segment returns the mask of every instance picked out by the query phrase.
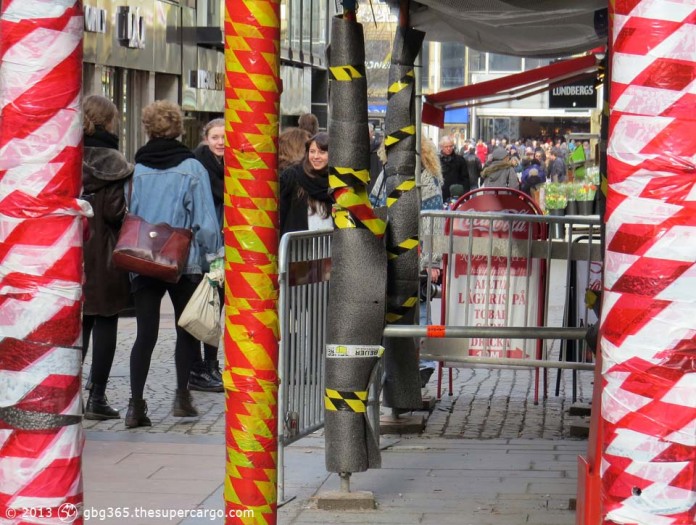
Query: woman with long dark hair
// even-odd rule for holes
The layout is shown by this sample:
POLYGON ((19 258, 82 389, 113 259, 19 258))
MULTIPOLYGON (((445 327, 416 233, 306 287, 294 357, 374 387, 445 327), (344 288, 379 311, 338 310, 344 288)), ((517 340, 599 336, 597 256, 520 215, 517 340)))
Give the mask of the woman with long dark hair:
POLYGON ((325 228, 333 228, 333 221, 331 213, 333 200, 329 192, 328 173, 328 160, 329 138, 327 133, 320 132, 309 139, 305 145, 305 154, 303 160, 299 163, 292 165, 281 174, 280 181, 280 226, 281 234, 294 231, 315 230, 325 228))

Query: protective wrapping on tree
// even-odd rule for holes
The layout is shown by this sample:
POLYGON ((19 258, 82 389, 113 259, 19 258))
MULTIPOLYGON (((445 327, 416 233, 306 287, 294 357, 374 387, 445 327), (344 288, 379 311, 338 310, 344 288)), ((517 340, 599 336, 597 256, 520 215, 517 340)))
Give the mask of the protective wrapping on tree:
POLYGON ((386 255, 383 240, 385 225, 383 220, 375 215, 367 197, 366 184, 369 179, 370 152, 367 113, 367 95, 364 60, 364 41, 362 25, 345 18, 337 17, 332 20, 332 37, 329 56, 330 87, 329 120, 329 180, 336 203, 335 218, 337 227, 332 240, 332 264, 328 310, 325 408, 326 464, 328 471, 346 473, 359 472, 380 466, 379 431, 370 425, 367 416, 367 399, 371 375, 381 356, 381 337, 384 327, 386 276, 386 255), (362 348, 360 352, 333 352, 328 349, 356 347, 362 348))
MULTIPOLYGON (((414 325, 419 308, 418 228, 420 205, 415 176, 416 161, 415 90, 415 77, 414 64, 422 45, 425 33, 400 26, 396 32, 389 75, 388 101, 385 122, 385 145, 387 156, 385 168, 388 215, 388 229, 387 250, 389 259, 388 270, 387 312, 386 320, 388 324, 414 325)), ((385 379, 383 401, 386 406, 398 409, 412 409, 422 405, 420 384, 418 348, 414 340, 406 338, 387 338, 385 342, 385 379)))
POLYGON ((696 69, 696 50, 693 37, 695 6, 664 1, 609 4, 614 24, 610 95, 612 108, 608 154, 607 242, 605 283, 601 331, 604 388, 602 398, 603 435, 602 476, 602 514, 604 523, 693 524, 696 517, 696 413, 694 371, 696 351, 696 298, 694 291, 696 251, 696 182, 693 156, 696 146, 693 88, 696 69))
POLYGON ((0 515, 4 524, 39 523, 49 524, 84 523, 81 513, 82 501, 81 456, 84 440, 81 422, 80 377, 81 363, 82 219, 92 213, 89 204, 79 200, 82 177, 82 121, 80 108, 83 18, 80 1, 3 0, 0 12, 0 437, 0 515), (28 520, 22 509, 35 511, 28 520))
POLYGON ((226 84, 225 215, 224 233, 226 257, 225 280, 226 314, 224 334, 225 360, 223 379, 226 395, 226 431, 227 461, 224 491, 227 523, 275 524, 277 520, 277 439, 278 343, 279 331, 277 313, 278 283, 278 203, 277 146, 281 84, 279 76, 279 18, 280 6, 278 1, 226 0, 225 35, 226 84), (240 517, 240 511, 253 511, 254 517, 240 517))

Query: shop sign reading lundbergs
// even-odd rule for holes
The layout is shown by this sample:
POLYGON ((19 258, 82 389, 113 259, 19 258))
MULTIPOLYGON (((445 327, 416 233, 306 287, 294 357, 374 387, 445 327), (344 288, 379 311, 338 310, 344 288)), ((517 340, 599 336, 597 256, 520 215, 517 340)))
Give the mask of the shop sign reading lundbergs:
POLYGON ((549 108, 597 108, 597 97, 594 78, 588 78, 588 79, 569 84, 553 86, 549 93, 549 108))

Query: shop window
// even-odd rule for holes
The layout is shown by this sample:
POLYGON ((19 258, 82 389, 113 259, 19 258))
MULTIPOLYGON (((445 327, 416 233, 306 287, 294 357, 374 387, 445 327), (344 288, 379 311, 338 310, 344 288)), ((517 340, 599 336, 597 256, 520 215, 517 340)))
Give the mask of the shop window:
MULTIPOLYGON (((312 11, 312 0, 302 0, 301 4, 302 6, 302 50, 306 55, 311 54, 311 38, 312 22, 314 14, 312 11)), ((308 61, 308 57, 305 56, 304 61, 308 61)))
POLYGON ((480 73, 486 71, 486 53, 476 50, 469 48, 469 54, 468 58, 469 68, 470 73, 480 73))
POLYGON ((498 72, 507 71, 522 71, 522 59, 519 57, 495 54, 489 54, 489 70, 498 72))
POLYGON ((446 89, 457 87, 464 85, 464 70, 465 48, 464 44, 454 43, 443 43, 441 46, 441 88, 446 89))
POLYGON ((430 92, 429 76, 430 70, 429 66, 430 64, 430 47, 429 42, 424 42, 422 46, 421 53, 421 85, 423 90, 430 92))
POLYGON ((290 45, 289 34, 288 28, 289 22, 288 18, 289 14, 288 4, 288 0, 281 0, 280 7, 280 44, 281 48, 289 49, 290 45))
POLYGON ((312 0, 311 38, 311 48, 313 55, 320 57, 323 61, 325 58, 325 51, 327 43, 326 38, 326 29, 328 22, 328 5, 327 0, 312 0))
POLYGON ((529 70, 548 65, 551 63, 551 59, 535 58, 525 58, 525 62, 524 69, 529 70))

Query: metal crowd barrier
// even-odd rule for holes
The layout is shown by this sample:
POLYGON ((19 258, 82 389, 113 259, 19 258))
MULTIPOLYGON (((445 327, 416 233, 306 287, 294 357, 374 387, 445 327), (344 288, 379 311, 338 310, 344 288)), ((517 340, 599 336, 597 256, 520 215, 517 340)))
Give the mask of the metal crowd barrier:
MULTIPOLYGON (((388 325, 384 332, 385 337, 423 337, 421 358, 437 360, 449 367, 464 365, 519 367, 548 368, 582 370, 593 370, 594 363, 586 362, 581 351, 569 351, 569 343, 584 339, 587 329, 575 322, 590 316, 581 296, 592 284, 592 277, 601 274, 600 222, 597 216, 569 216, 563 217, 468 211, 423 211, 421 215, 421 240, 426 268, 442 265, 444 277, 438 323, 416 326, 388 325), (455 282, 459 287, 457 293, 467 296, 473 289, 477 300, 447 309, 447 301, 455 282), (462 271, 462 262, 478 260, 486 270, 474 276, 462 271), (554 340, 562 341, 558 360, 553 359, 550 343, 554 340), (513 323, 523 295, 522 323, 513 323), (513 350, 504 345, 522 341, 524 346, 513 350), (466 322, 472 317, 487 322, 466 322), (482 342, 478 349, 471 346, 474 341, 482 342), (569 301, 577 301, 577 307, 572 309, 569 301), (538 235, 540 228, 551 235, 538 235), (590 271, 593 265, 599 265, 599 271, 590 271), (563 304, 554 304, 559 295, 563 304)), ((331 264, 331 230, 292 232, 283 236, 279 249, 279 319, 280 323, 278 417, 278 503, 285 504, 284 467, 284 447, 324 427, 324 371, 326 324, 331 264)), ((368 418, 371 425, 379 426, 379 391, 382 369, 377 366, 369 385, 368 418)), ((427 303, 433 299, 433 283, 427 278, 427 303)))
POLYGON ((278 430, 278 502, 284 502, 284 447, 308 435, 324 426, 324 373, 326 322, 331 261, 331 229, 288 233, 281 238, 279 249, 279 312, 280 334, 278 371, 280 382, 278 394, 279 425, 278 430))
MULTIPOLYGON (((421 358, 437 360, 446 366, 477 365, 592 370, 595 363, 585 361, 583 348, 569 352, 569 342, 585 339, 588 319, 593 315, 584 304, 585 289, 595 287, 601 277, 600 219, 596 216, 555 216, 465 211, 423 211, 421 215, 423 233, 421 239, 427 267, 440 266, 438 259, 442 258, 443 278, 441 306, 427 325, 415 327, 389 326, 385 329, 385 337, 423 337, 421 358), (554 360, 551 350, 553 339, 562 341, 558 360, 554 360)), ((427 302, 433 300, 431 281, 428 275, 427 302)))

